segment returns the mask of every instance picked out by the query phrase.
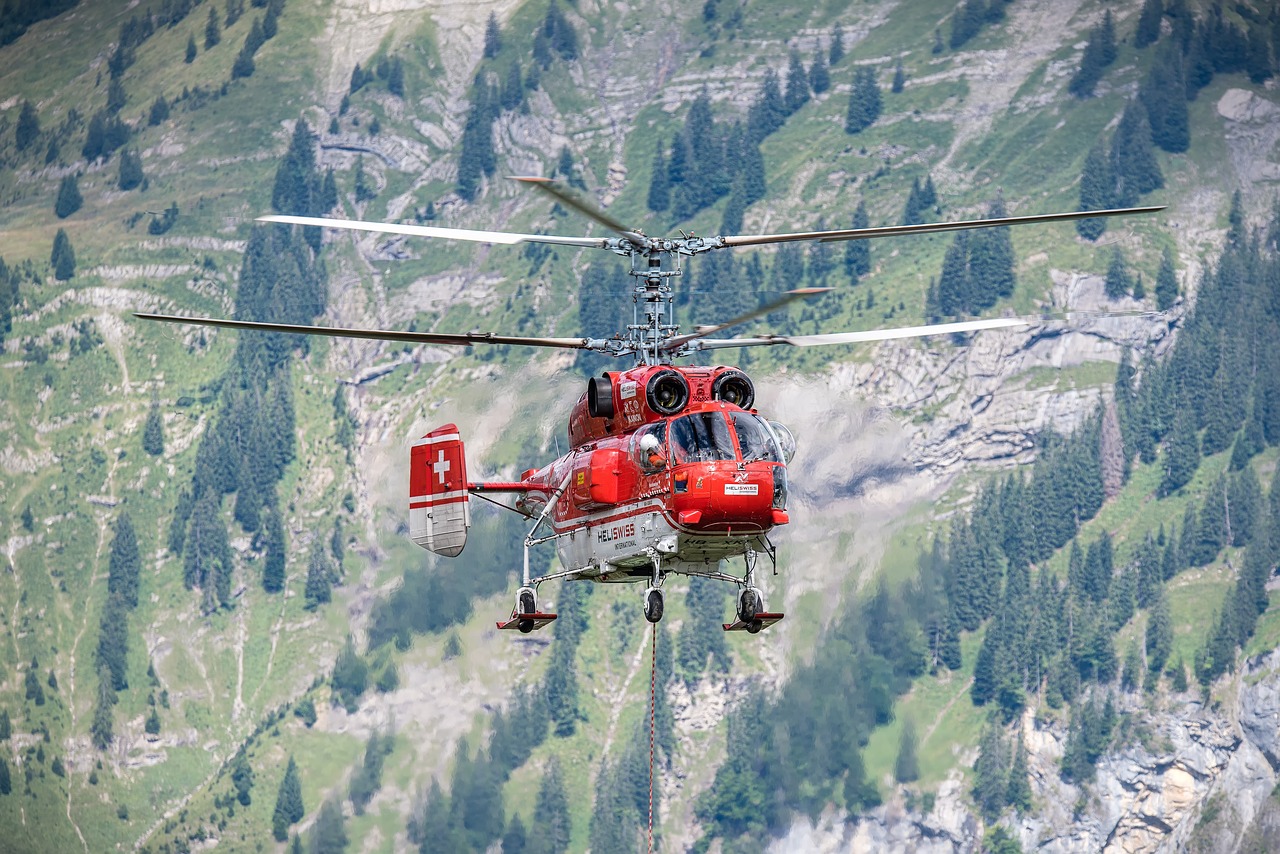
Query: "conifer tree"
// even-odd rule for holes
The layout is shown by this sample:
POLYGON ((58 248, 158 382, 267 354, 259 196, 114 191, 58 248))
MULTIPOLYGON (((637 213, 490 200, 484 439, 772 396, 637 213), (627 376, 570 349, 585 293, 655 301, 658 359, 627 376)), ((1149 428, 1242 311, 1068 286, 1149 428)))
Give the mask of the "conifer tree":
POLYGON ((810 65, 808 75, 809 86, 814 94, 824 94, 830 87, 830 77, 828 61, 825 53, 819 49, 810 65))
POLYGON ((999 729, 993 722, 989 722, 985 728, 980 744, 978 757, 974 767, 975 772, 974 799, 982 815, 989 821, 993 821, 1006 804, 1006 798, 1009 786, 1008 779, 1009 758, 1007 747, 999 729))
POLYGON ((287 544, 281 515, 274 500, 268 502, 263 522, 264 546, 265 553, 263 568, 262 584, 265 591, 270 593, 279 592, 284 589, 286 569, 287 544))
POLYGON ((502 48, 502 39, 500 26, 495 13, 491 12, 486 22, 483 46, 483 55, 485 59, 491 59, 496 57, 502 48))
POLYGON ((960 48, 979 32, 987 15, 987 6, 984 0, 963 0, 954 13, 952 19, 952 26, 949 45, 953 50, 960 48))
POLYGON ((1184 95, 1186 84, 1183 71, 1183 57, 1174 44, 1170 43, 1160 48, 1139 91, 1139 96, 1147 110, 1153 144, 1170 153, 1180 153, 1186 151, 1190 142, 1189 119, 1187 100, 1184 95))
POLYGON ((204 45, 206 50, 210 49, 218 44, 221 40, 221 29, 217 13, 215 9, 211 7, 205 29, 205 36, 204 45))
POLYGON ((11 778, 8 763, 6 758, 0 756, 0 795, 9 795, 11 792, 11 778))
POLYGON ((802 107, 810 98, 810 86, 807 72, 803 64, 798 50, 794 48, 790 51, 784 98, 787 113, 792 114, 802 107))
POLYGON ((109 558, 108 591, 111 594, 119 593, 130 610, 138 605, 139 580, 141 567, 141 558, 135 532, 129 515, 126 509, 117 518, 109 558))
POLYGON ((1141 49, 1156 42, 1159 38, 1163 13, 1163 0, 1144 0, 1139 16, 1134 37, 1134 44, 1136 48, 1141 49))
POLYGON ((121 190, 127 191, 135 188, 142 184, 144 180, 143 168, 140 154, 135 150, 125 149, 121 154, 118 177, 118 185, 121 190))
POLYGON ((128 605, 121 593, 116 592, 109 595, 100 618, 99 639, 96 654, 96 665, 106 670, 110 676, 112 688, 117 691, 127 689, 128 615, 128 605))
POLYGON ((918 764, 915 726, 911 719, 907 718, 903 722, 900 734, 897 756, 894 767, 894 778, 900 783, 906 783, 913 782, 919 778, 919 768, 918 764))
POLYGON ((83 199, 78 187, 78 174, 69 174, 62 179, 55 204, 54 212, 59 219, 65 219, 80 209, 83 204, 83 199))
POLYGON ((896 66, 891 85, 891 92, 896 94, 903 91, 905 84, 905 71, 900 60, 896 66))
POLYGON ((1201 453, 1194 412, 1184 407, 1179 410, 1174 422, 1167 442, 1164 463, 1164 475, 1159 490, 1160 495, 1165 496, 1174 492, 1190 481, 1199 465, 1201 453))
POLYGON ((539 854, 562 854, 568 849, 571 833, 571 820, 567 795, 565 790, 559 761, 554 756, 549 759, 536 800, 536 813, 539 818, 541 843, 539 847, 539 854))
POLYGON ((305 586, 305 610, 314 610, 322 604, 328 603, 331 599, 331 576, 329 563, 321 542, 321 538, 317 534, 312 543, 305 586))
MULTIPOLYGON (((846 242, 844 261, 845 273, 850 279, 855 285, 860 277, 869 274, 871 270, 870 241, 862 240, 851 240, 846 242)), ((860 199, 854 213, 850 227, 855 230, 870 227, 864 199, 860 199)))
POLYGON ((189 38, 185 51, 184 60, 185 64, 191 64, 197 56, 197 45, 193 33, 189 38))
POLYGON ((528 843, 528 838, 526 829, 520 815, 517 813, 512 817, 502 838, 501 846, 502 854, 526 854, 528 843))
MULTIPOLYGON (((1087 211, 1109 209, 1112 205, 1112 195, 1115 182, 1103 142, 1100 138, 1091 149, 1085 161, 1080 180, 1080 210, 1087 211)), ((1105 218, 1095 217, 1076 221, 1075 226, 1078 234, 1088 240, 1095 241, 1105 232, 1107 226, 1105 218)))
POLYGON ((144 451, 153 456, 161 456, 164 451, 164 437, 163 422, 157 398, 153 397, 144 428, 142 439, 142 446, 144 451))
POLYGON ((830 66, 834 66, 839 63, 845 54, 844 36, 842 26, 838 24, 834 28, 832 34, 828 57, 830 66))
POLYGON ((273 837, 281 843, 287 840, 289 827, 302 819, 305 814, 298 771, 294 758, 290 755, 284 776, 281 781, 273 814, 273 837))
POLYGON ((1025 743, 1019 730, 1015 737, 1016 741, 1005 800, 1008 805, 1013 807, 1020 813, 1027 814, 1032 808, 1032 795, 1029 783, 1026 750, 1025 743))
POLYGON ((0 709, 0 742, 8 741, 11 736, 11 722, 7 709, 0 709))
POLYGON ((1111 169, 1115 185, 1113 200, 1115 204, 1125 206, 1137 205, 1140 194, 1150 192, 1163 186, 1163 176, 1155 156, 1152 143, 1151 130, 1145 107, 1140 100, 1134 99, 1127 105, 1113 139, 1110 155, 1111 169))
POLYGON ((1128 271, 1122 251, 1118 245, 1113 250, 1112 258, 1106 274, 1105 285, 1105 292, 1108 299, 1116 300, 1128 295, 1132 289, 1132 281, 1128 271))
POLYGON ((877 120, 881 112, 881 96, 873 68, 863 66, 856 70, 845 123, 845 131, 850 134, 856 134, 869 127, 877 120))
POLYGON ((38 138, 40 131, 37 111, 33 104, 24 98, 15 127, 15 142, 19 152, 27 150, 38 138))
POLYGON ((670 204, 670 179, 668 165, 664 155, 664 146, 660 139, 656 146, 646 204, 649 210, 656 212, 661 212, 667 210, 670 204))
POLYGON ((357 202, 365 202, 377 197, 376 189, 364 169, 363 155, 358 155, 355 166, 354 179, 354 194, 357 202))
POLYGON ((112 708, 118 699, 112 685, 111 673, 104 665, 98 668, 99 686, 90 727, 91 742, 100 750, 105 750, 113 741, 113 729, 112 708))
POLYGON ((1170 248, 1166 247, 1163 252, 1161 264, 1156 278, 1155 293, 1156 303, 1158 311, 1166 311, 1173 306, 1178 295, 1178 287, 1173 256, 1170 248))

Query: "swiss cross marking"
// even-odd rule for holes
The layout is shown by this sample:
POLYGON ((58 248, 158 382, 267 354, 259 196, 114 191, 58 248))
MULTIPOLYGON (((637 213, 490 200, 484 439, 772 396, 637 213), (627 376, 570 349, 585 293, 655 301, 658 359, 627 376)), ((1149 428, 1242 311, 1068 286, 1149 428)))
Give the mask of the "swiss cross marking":
POLYGON ((432 465, 433 470, 438 477, 441 485, 445 484, 445 473, 449 471, 451 467, 451 463, 445 458, 445 454, 442 448, 439 452, 437 460, 432 465))

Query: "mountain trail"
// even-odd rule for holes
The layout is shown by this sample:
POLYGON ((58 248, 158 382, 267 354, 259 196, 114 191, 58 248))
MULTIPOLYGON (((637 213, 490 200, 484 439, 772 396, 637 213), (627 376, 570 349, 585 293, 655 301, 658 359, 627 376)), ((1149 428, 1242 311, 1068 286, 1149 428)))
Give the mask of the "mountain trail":
POLYGON ((642 634, 642 640, 633 657, 627 676, 612 698, 609 723, 601 753, 602 765, 604 759, 608 757, 614 740, 619 719, 630 685, 639 671, 645 659, 644 653, 648 649, 653 633, 647 629, 642 634))

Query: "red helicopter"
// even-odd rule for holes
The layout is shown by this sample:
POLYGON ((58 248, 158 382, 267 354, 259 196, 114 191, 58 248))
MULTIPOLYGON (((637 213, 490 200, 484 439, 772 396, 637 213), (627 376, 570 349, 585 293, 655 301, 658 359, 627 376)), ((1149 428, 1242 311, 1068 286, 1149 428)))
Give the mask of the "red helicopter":
POLYGON ((645 583, 644 616, 652 624, 663 618, 663 583, 672 573, 724 581, 738 586, 735 621, 723 629, 756 633, 784 617, 768 610, 754 574, 761 554, 776 568, 776 551, 768 536, 774 528, 787 524, 788 464, 796 448, 789 429, 756 413, 753 381, 738 368, 679 366, 674 360, 702 351, 753 346, 844 344, 1022 326, 1027 320, 998 318, 864 332, 717 338, 717 333, 831 289, 803 288, 737 318, 682 334, 673 320, 671 278, 681 275, 680 258, 718 249, 800 241, 837 241, 1156 212, 1157 206, 845 230, 738 236, 655 238, 628 227, 548 178, 517 178, 610 229, 616 237, 575 237, 483 231, 285 215, 263 216, 260 221, 464 240, 494 244, 539 243, 598 248, 630 258, 635 321, 610 339, 517 337, 486 333, 441 333, 323 327, 136 313, 142 319, 230 328, 447 345, 500 344, 586 350, 635 359, 634 367, 593 377, 569 415, 569 453, 511 483, 469 480, 462 437, 454 423, 439 427, 414 443, 410 455, 409 514, 412 541, 437 554, 455 558, 466 546, 472 494, 504 493, 517 495, 513 509, 534 522, 525 540, 522 579, 511 616, 496 627, 527 633, 548 625, 558 615, 540 611, 536 594, 541 583, 555 579, 645 583), (531 578, 529 548, 554 541, 561 570, 531 578), (744 565, 741 576, 724 570, 721 562, 741 557, 744 565))

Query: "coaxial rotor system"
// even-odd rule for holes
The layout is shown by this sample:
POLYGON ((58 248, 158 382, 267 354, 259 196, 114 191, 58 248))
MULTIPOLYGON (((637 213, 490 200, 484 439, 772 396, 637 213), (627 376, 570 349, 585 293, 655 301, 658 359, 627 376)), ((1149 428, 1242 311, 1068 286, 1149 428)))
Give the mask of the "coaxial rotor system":
POLYGON ((443 333, 313 326, 244 320, 136 313, 135 317, 157 321, 228 328, 455 346, 498 344, 594 351, 617 357, 633 356, 638 364, 659 365, 706 350, 759 346, 789 345, 803 347, 834 344, 847 344, 1025 326, 1031 321, 1019 318, 990 318, 892 329, 793 335, 766 333, 748 337, 717 338, 712 336, 784 308, 794 302, 829 292, 830 288, 793 289, 765 305, 725 321, 681 334, 672 314, 673 289, 669 280, 681 274, 681 258, 715 250, 809 241, 832 242, 1153 213, 1163 210, 1163 205, 851 229, 747 235, 652 237, 624 225, 598 206, 549 178, 515 177, 520 181, 608 229, 614 236, 580 237, 464 229, 279 214, 258 217, 260 222, 333 228, 504 245, 532 243, 602 249, 630 259, 637 321, 610 337, 526 337, 487 332, 443 333))

